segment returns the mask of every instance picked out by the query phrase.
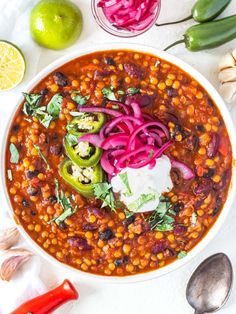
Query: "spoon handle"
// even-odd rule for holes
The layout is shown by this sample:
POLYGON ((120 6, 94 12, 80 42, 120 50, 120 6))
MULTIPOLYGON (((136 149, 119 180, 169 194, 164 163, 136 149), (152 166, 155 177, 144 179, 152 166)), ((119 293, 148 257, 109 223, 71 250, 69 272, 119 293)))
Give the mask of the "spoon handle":
POLYGON ((204 314, 204 313, 197 310, 196 309, 194 314, 204 314))

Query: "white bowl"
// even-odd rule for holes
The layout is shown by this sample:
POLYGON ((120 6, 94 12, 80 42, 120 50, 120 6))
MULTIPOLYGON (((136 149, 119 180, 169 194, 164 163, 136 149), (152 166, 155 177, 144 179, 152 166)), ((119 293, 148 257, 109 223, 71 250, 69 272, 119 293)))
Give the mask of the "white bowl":
MULTIPOLYGON (((33 250, 54 265, 61 267, 66 270, 70 270, 73 274, 88 279, 101 281, 109 283, 128 283, 147 280, 164 275, 184 265, 194 258, 197 254, 203 250, 219 231, 224 222, 225 219, 229 212, 236 193, 236 167, 233 165, 231 182, 227 199, 221 212, 216 222, 207 234, 188 254, 185 258, 176 261, 162 268, 145 273, 125 277, 105 276, 97 275, 83 272, 60 262, 48 254, 35 242, 34 242, 26 232, 21 225, 17 226, 21 234, 31 246, 33 250)), ((152 54, 176 65, 189 74, 198 82, 202 85, 212 98, 216 104, 224 120, 231 142, 231 144, 236 143, 236 136, 232 120, 224 102, 221 97, 212 85, 197 71, 192 67, 181 60, 167 53, 152 47, 135 44, 109 43, 111 44, 98 45, 79 51, 75 51, 59 59, 52 63, 40 72, 28 85, 25 91, 29 91, 43 79, 43 78, 56 69, 69 61, 86 54, 106 50, 122 50, 122 49, 139 51, 140 52, 152 54)), ((13 212, 6 188, 5 179, 5 166, 4 162, 5 156, 6 140, 2 148, 1 167, 4 171, 2 173, 1 187, 4 192, 4 201, 12 218, 13 218, 13 212)), ((236 158, 236 145, 232 145, 233 157, 234 161, 236 158)), ((13 118, 9 122, 5 132, 5 139, 7 139, 7 134, 13 118)), ((16 104, 15 111, 18 107, 22 102, 24 97, 20 97, 19 101, 16 104)))

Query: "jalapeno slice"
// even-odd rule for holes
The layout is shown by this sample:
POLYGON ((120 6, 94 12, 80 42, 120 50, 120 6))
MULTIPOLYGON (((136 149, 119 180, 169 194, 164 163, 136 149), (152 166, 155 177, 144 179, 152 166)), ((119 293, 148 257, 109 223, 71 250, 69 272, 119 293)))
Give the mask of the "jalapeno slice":
POLYGON ((98 112, 99 113, 93 112, 95 113, 81 113, 81 115, 74 118, 72 120, 67 126, 67 130, 69 133, 79 137, 85 134, 90 133, 98 133, 98 132, 106 121, 106 117, 105 114, 98 112))
POLYGON ((64 139, 64 146, 67 154, 70 159, 79 167, 92 167, 97 165, 100 160, 102 154, 102 150, 99 148, 92 145, 87 142, 81 142, 74 145, 70 144, 66 137, 64 139))
POLYGON ((82 195, 86 197, 89 197, 93 195, 93 184, 96 183, 102 182, 104 177, 103 171, 99 164, 93 167, 86 167, 88 168, 79 167, 75 164, 69 159, 65 159, 60 165, 59 172, 63 179, 82 195))

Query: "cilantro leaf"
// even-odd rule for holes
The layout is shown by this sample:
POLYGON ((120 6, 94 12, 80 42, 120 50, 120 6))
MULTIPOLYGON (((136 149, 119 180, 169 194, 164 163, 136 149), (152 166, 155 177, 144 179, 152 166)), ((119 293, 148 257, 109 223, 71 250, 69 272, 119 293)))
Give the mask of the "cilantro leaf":
POLYGON ((111 211, 116 211, 115 206, 115 200, 114 195, 112 191, 112 186, 106 182, 104 183, 99 183, 93 184, 93 188, 95 197, 103 201, 101 208, 102 206, 102 208, 107 206, 111 208, 113 210, 111 211))
POLYGON ((24 104, 23 108, 23 112, 27 115, 32 116, 36 108, 38 108, 40 104, 43 97, 43 95, 39 94, 34 94, 22 93, 26 101, 24 104))
POLYGON ((100 198, 102 195, 107 193, 111 186, 109 185, 111 184, 109 184, 105 182, 106 183, 99 183, 93 184, 94 193, 96 197, 100 198))
POLYGON ((137 210, 141 207, 145 204, 152 200, 155 200, 156 198, 156 194, 149 193, 151 194, 141 194, 140 196, 137 200, 132 203, 128 205, 129 210, 134 211, 139 211, 137 210))
POLYGON ((130 87, 129 89, 128 87, 127 93, 131 95, 134 95, 140 93, 140 89, 134 87, 130 87))
POLYGON ((125 92, 123 90, 119 90, 116 92, 120 95, 125 95, 125 92))
POLYGON ((147 219, 151 227, 151 230, 156 230, 164 232, 173 230, 173 225, 175 221, 175 220, 172 216, 176 216, 175 215, 171 209, 171 204, 167 199, 162 196, 160 196, 160 201, 158 206, 156 209, 147 219), (172 215, 171 217, 170 214, 172 215))
POLYGON ((48 104, 47 107, 47 111, 52 117, 53 118, 58 118, 61 110, 62 100, 63 102, 63 97, 59 94, 55 94, 51 99, 48 104))
POLYGON ((107 98, 109 100, 113 101, 117 101, 116 97, 113 91, 112 92, 112 87, 108 88, 110 87, 104 87, 102 90, 102 92, 105 98, 107 98))
POLYGON ((86 104, 88 99, 90 98, 90 95, 85 96, 81 96, 79 92, 80 91, 72 91, 72 93, 70 94, 72 94, 71 98, 79 105, 82 106, 86 104))
POLYGON ((16 164, 18 163, 19 159, 19 153, 16 146, 14 145, 16 144, 11 143, 9 147, 11 156, 10 158, 10 162, 16 164))
POLYGON ((50 168, 49 164, 45 157, 41 151, 39 146, 35 144, 34 145, 34 146, 37 151, 39 155, 45 163, 47 166, 47 170, 51 169, 50 168))
POLYGON ((71 110, 70 114, 71 116, 76 117, 81 117, 81 118, 85 116, 89 116, 89 114, 87 113, 74 111, 72 112, 71 110))
POLYGON ((119 176, 121 179, 127 190, 127 193, 126 191, 125 196, 131 196, 132 194, 132 193, 129 183, 128 179, 128 175, 126 171, 125 173, 123 173, 119 174, 119 176))
POLYGON ((128 211, 130 210, 124 209, 124 211, 126 218, 129 218, 133 216, 134 214, 135 213, 128 211))
POLYGON ((73 208, 73 207, 69 198, 65 196, 63 191, 61 191, 60 199, 59 203, 63 209, 65 211, 62 214, 55 219, 55 223, 58 224, 61 222, 62 222, 67 218, 71 216, 76 212, 77 208, 73 208))
POLYGON ((162 231, 162 232, 169 231, 173 230, 173 224, 175 221, 176 220, 172 217, 168 215, 166 215, 163 217, 163 221, 157 225, 155 230, 162 231))
POLYGON ((187 256, 187 252, 185 251, 180 251, 177 256, 179 260, 180 259, 181 259, 187 256))
POLYGON ((63 213, 57 217, 53 218, 52 220, 47 223, 50 224, 53 222, 57 223, 55 224, 60 224, 60 222, 62 222, 67 218, 71 216, 76 212, 77 208, 76 206, 74 209, 69 198, 65 196, 64 192, 62 191, 63 190, 59 191, 59 184, 57 179, 55 179, 55 186, 57 201, 61 206, 63 210, 63 213))
POLYGON ((42 125, 46 128, 48 128, 52 120, 59 117, 62 102, 63 98, 60 94, 55 94, 49 102, 47 106, 40 106, 42 99, 43 96, 40 94, 31 94, 23 93, 24 96, 26 101, 23 107, 23 111, 26 115, 36 117, 42 125))
POLYGON ((77 136, 67 133, 69 134, 66 134, 65 138, 68 143, 71 147, 78 144, 78 140, 77 136))
POLYGON ((159 202, 160 200, 158 207, 157 206, 156 211, 161 218, 163 218, 165 216, 171 205, 171 203, 166 199, 162 196, 160 196, 159 202))
POLYGON ((60 201, 59 188, 59 184, 57 179, 54 180, 55 184, 55 187, 57 200, 58 204, 60 201))
POLYGON ((53 119, 53 117, 47 114, 45 114, 40 121, 41 124, 46 128, 48 128, 50 124, 53 119))

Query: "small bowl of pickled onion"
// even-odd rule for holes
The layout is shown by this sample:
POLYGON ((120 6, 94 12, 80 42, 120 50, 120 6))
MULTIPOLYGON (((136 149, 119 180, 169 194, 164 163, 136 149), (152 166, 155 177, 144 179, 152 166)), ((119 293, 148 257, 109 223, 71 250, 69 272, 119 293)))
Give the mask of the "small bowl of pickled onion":
POLYGON ((92 0, 91 3, 92 8, 92 12, 96 21, 100 27, 109 33, 116 36, 121 37, 134 37, 139 35, 145 32, 153 26, 157 19, 159 15, 161 6, 161 0, 92 0))

